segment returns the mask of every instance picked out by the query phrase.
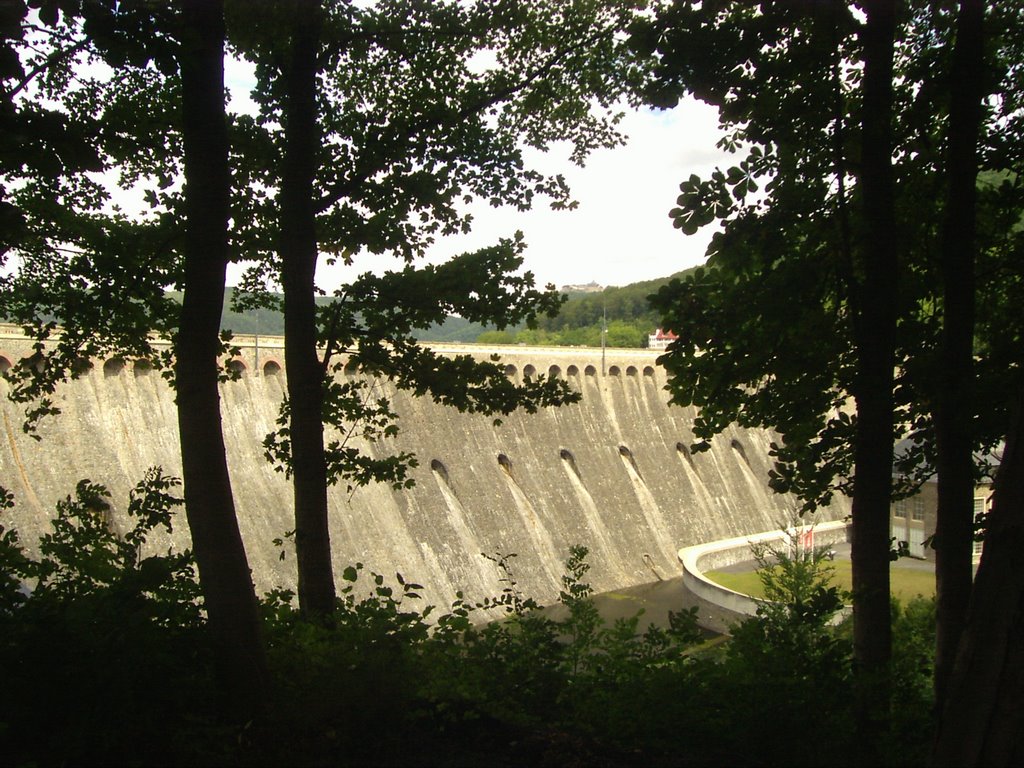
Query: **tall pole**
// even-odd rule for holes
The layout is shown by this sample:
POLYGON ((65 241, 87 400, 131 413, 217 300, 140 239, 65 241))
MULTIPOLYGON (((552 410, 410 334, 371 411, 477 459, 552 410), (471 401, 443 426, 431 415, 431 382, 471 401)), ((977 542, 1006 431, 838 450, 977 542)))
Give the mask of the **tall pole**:
POLYGON ((606 351, 607 320, 606 315, 606 309, 603 305, 602 312, 603 319, 602 326, 601 340, 602 358, 602 377, 606 375, 605 357, 606 351))

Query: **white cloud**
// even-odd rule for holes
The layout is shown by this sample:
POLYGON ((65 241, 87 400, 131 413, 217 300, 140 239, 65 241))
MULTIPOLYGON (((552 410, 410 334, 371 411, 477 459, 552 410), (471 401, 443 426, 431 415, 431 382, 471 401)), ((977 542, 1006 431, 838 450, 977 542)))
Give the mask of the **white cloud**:
POLYGON ((254 63, 232 56, 227 56, 224 61, 224 71, 225 85, 229 93, 229 102, 231 110, 237 113, 250 115, 254 116, 258 114, 258 106, 252 98, 252 92, 257 83, 256 70, 254 63))
MULTIPOLYGON (((676 204, 680 183, 692 174, 706 175, 715 165, 727 163, 726 155, 715 146, 720 137, 715 109, 688 98, 673 110, 628 110, 621 126, 629 141, 623 146, 594 153, 582 168, 569 163, 567 146, 554 147, 547 153, 534 152, 526 159, 543 172, 564 174, 579 205, 574 211, 551 211, 542 200, 534 210, 524 213, 511 208, 493 209, 483 202, 470 206, 475 226, 469 235, 442 239, 429 251, 428 260, 437 264, 456 254, 490 245, 522 229, 527 243, 524 268, 534 273, 540 285, 595 282, 605 285, 619 285, 662 277, 701 263, 711 234, 710 227, 689 238, 673 228, 668 213, 676 204)), ((330 291, 366 271, 378 272, 403 266, 395 257, 359 254, 351 266, 326 264, 326 258, 319 263, 318 284, 330 291)), ((249 93, 256 79, 252 64, 228 58, 225 72, 233 109, 253 114, 256 110, 249 93)), ((237 279, 240 268, 232 267, 228 280, 237 279)))
MULTIPOLYGON (((533 272, 541 285, 595 282, 605 285, 619 285, 662 277, 703 262, 710 231, 687 237, 673 227, 668 213, 675 205, 680 183, 692 174, 706 175, 715 165, 727 163, 726 155, 715 146, 719 136, 715 109, 689 99, 671 111, 630 111, 621 126, 629 138, 626 146, 595 152, 582 169, 569 163, 566 150, 537 155, 534 159, 541 171, 564 174, 580 207, 573 211, 552 211, 544 205, 524 214, 513 209, 493 209, 484 204, 471 206, 475 224, 472 234, 438 241, 427 258, 438 263, 457 253, 481 248, 522 229, 527 243, 524 268, 533 272)), ((396 258, 358 256, 353 267, 321 265, 319 283, 329 290, 363 272, 400 268, 396 258)))

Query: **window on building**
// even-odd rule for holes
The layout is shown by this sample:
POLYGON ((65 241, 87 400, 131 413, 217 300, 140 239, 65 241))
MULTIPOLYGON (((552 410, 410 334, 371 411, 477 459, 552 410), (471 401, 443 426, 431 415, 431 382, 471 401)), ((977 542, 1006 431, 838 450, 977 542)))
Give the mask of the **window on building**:
MULTIPOLYGON (((975 497, 973 501, 973 508, 975 519, 982 517, 986 512, 988 508, 987 499, 984 497, 975 497)), ((981 559, 983 545, 983 541, 974 541, 973 546, 972 559, 976 562, 981 559)))
POLYGON ((926 556, 925 545, 925 537, 923 528, 910 528, 908 531, 908 554, 913 557, 923 558, 926 556))
POLYGON ((986 499, 983 497, 974 497, 973 504, 974 515, 976 519, 984 515, 986 511, 986 499))
POLYGON ((912 519, 916 521, 924 521, 924 500, 920 497, 915 497, 912 501, 912 519))
POLYGON ((893 515, 896 517, 906 518, 906 501, 902 499, 897 501, 893 505, 893 515))

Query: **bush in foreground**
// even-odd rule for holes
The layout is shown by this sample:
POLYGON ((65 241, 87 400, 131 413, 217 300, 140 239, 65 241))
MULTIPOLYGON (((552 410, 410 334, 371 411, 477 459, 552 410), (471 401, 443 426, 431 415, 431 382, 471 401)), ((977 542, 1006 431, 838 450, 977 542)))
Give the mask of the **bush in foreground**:
MULTIPOLYGON (((571 549, 560 595, 567 617, 555 622, 517 588, 513 555, 490 555, 505 584, 502 594, 474 601, 462 595, 443 613, 419 603, 420 586, 396 575, 395 584, 356 565, 346 569, 336 612, 323 625, 302 621, 288 591, 273 591, 261 601, 274 688, 267 721, 241 724, 220 721, 201 601, 189 552, 149 554, 146 538, 157 528, 170 528, 175 481, 154 469, 134 491, 128 508, 134 527, 121 535, 109 524, 105 489, 85 481, 58 508, 52 532, 40 542, 38 558, 27 555, 13 531, 0 531, 0 650, 5 682, 0 688, 0 763, 7 765, 95 764, 318 765, 773 765, 849 764, 858 761, 849 726, 850 670, 846 630, 829 625, 827 600, 780 595, 757 616, 736 628, 730 643, 704 646, 693 610, 671 614, 666 626, 639 631, 639 615, 607 624, 592 601, 585 547, 571 549)), ((900 647, 894 676, 898 702, 893 735, 904 764, 919 763, 927 742, 930 687, 929 603, 913 603, 893 618, 900 647)))

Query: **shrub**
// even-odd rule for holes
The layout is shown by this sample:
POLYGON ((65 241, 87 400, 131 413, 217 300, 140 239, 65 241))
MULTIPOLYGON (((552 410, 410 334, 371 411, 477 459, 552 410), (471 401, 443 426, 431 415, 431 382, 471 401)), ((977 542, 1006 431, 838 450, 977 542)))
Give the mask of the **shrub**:
MULTIPOLYGON (((158 526, 170 530, 172 509, 181 502, 170 493, 179 483, 153 468, 130 494, 128 513, 134 524, 124 536, 117 535, 108 523, 109 495, 103 486, 82 480, 73 494, 58 503, 51 531, 40 539, 38 560, 27 555, 14 532, 0 529, 0 661, 5 671, 0 752, 16 762, 117 764, 171 759, 183 742, 174 731, 190 729, 187 713, 200 714, 212 691, 205 648, 205 627, 199 590, 190 552, 143 555, 146 538, 158 526)), ((10 494, 3 493, 3 504, 13 504, 10 494)))
POLYGON ((767 599, 760 604, 756 615, 733 628, 728 650, 728 687, 735 702, 732 725, 758 745, 764 754, 784 755, 793 764, 818 764, 837 760, 828 752, 852 737, 850 725, 851 677, 851 643, 829 623, 843 605, 844 594, 830 584, 833 571, 828 547, 804 547, 794 526, 789 527, 782 541, 754 545, 752 549, 767 599), (815 733, 812 737, 794 738, 794 734, 815 733), (827 740, 820 735, 827 730, 827 740))

